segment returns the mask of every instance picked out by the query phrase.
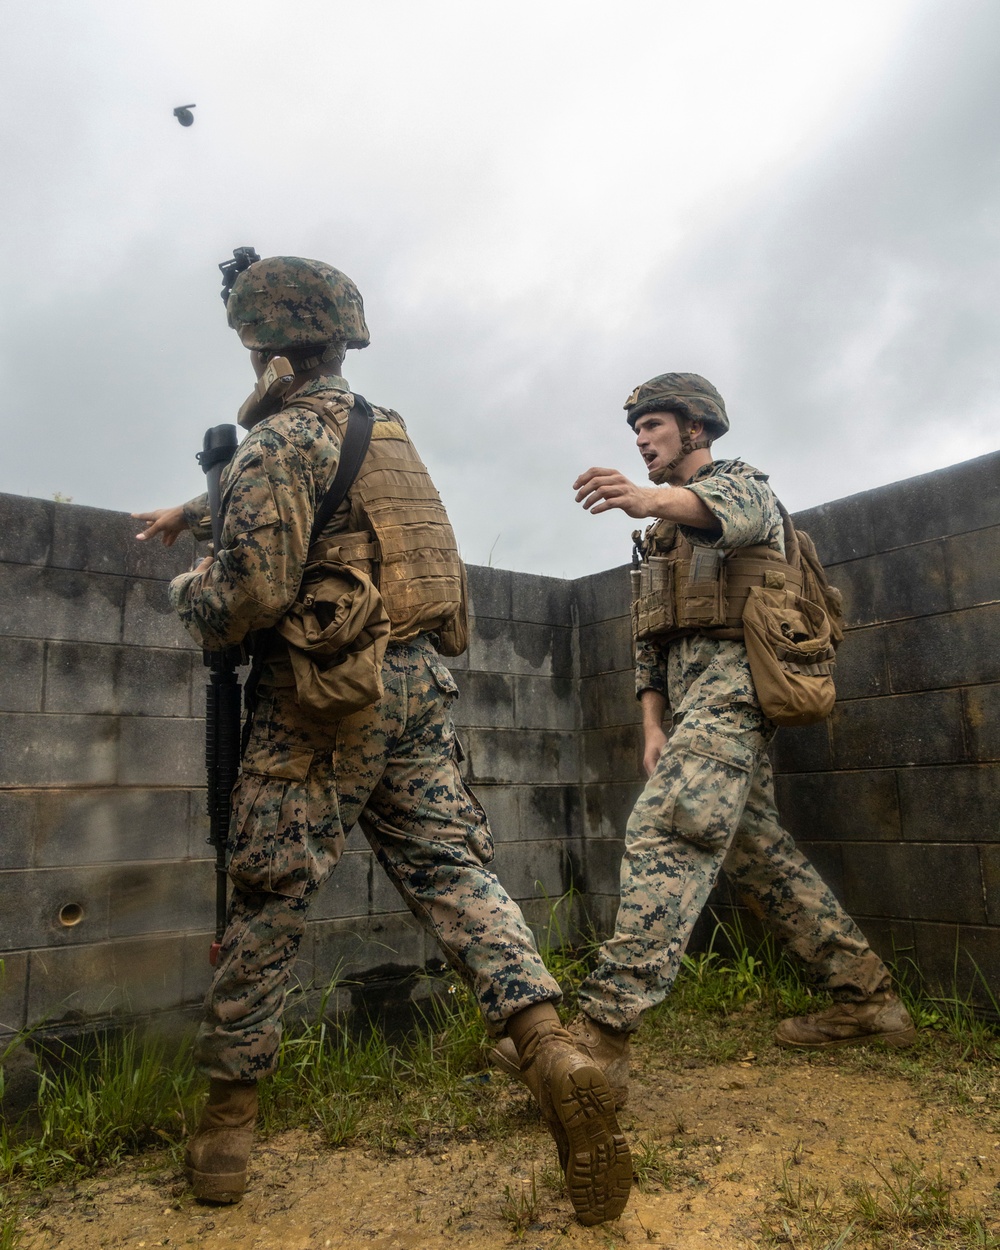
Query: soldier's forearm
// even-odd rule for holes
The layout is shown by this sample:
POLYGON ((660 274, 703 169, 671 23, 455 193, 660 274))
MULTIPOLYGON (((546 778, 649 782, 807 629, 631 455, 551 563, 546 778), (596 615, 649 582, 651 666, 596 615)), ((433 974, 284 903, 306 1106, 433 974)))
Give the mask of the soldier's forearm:
POLYGON ((687 527, 721 533, 721 526, 709 507, 692 491, 684 487, 661 487, 649 492, 651 517, 667 520, 687 527))
POLYGON ((651 729, 657 729, 661 727, 667 704, 667 700, 661 692, 651 689, 645 689, 640 696, 644 731, 651 729))

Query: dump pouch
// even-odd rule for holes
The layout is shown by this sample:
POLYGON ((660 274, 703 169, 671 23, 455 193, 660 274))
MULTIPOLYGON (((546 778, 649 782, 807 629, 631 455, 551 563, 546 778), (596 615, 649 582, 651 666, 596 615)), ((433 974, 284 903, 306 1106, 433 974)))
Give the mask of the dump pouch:
POLYGON ((381 668, 391 628, 381 596, 369 577, 360 570, 329 558, 307 564, 300 591, 294 604, 274 628, 287 643, 299 705, 303 708, 335 718, 345 717, 378 701, 383 695, 381 668))
POLYGON ((825 609, 790 590, 750 587, 743 615, 744 639, 756 693, 764 714, 777 725, 803 726, 815 723, 830 715, 835 701, 833 674, 834 654, 829 619, 825 609))

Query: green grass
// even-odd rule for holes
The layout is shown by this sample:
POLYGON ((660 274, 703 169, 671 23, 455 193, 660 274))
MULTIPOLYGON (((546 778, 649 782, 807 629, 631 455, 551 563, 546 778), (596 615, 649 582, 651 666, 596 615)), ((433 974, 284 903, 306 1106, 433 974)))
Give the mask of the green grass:
MULTIPOLYGON (((264 1135, 289 1127, 305 1127, 330 1148, 359 1144, 373 1150, 410 1152, 457 1139, 488 1138, 517 1142, 536 1117, 517 1087, 487 1078, 483 1056, 486 1035, 471 992, 457 980, 428 1000, 417 1028, 395 1041, 376 1026, 348 1028, 327 1018, 327 997, 311 1018, 288 1027, 282 1040, 278 1073, 261 1085, 260 1129, 264 1135)), ((173 1052, 156 1040, 125 1032, 97 1039, 45 1066, 31 1123, 0 1126, 0 1250, 16 1250, 19 1203, 50 1185, 80 1178, 152 1147, 164 1147, 175 1163, 197 1116, 201 1084, 194 1072, 189 1046, 173 1052)), ((685 957, 674 993, 646 1019, 639 1036, 640 1061, 651 1071, 751 1059, 776 1065, 804 1061, 771 1046, 776 1020, 824 1007, 826 1000, 810 991, 792 964, 769 943, 753 944, 740 930, 719 927, 708 951, 685 957)), ((941 1180, 914 1168, 884 1174, 844 1195, 793 1192, 787 1175, 773 1218, 762 1231, 767 1243, 805 1250, 950 1246, 1000 1250, 1000 1244, 985 1217, 956 1214, 951 1193, 941 1180)), ((929 998, 906 967, 902 988, 921 1029, 916 1045, 904 1051, 849 1050, 808 1061, 906 1079, 946 1116, 957 1110, 998 1127, 1000 1035, 963 997, 929 998)), ((693 1140, 678 1127, 673 1136, 639 1135, 634 1144, 639 1189, 669 1189, 701 1183, 693 1140)), ((564 1015, 573 1013, 579 986, 593 960, 596 944, 568 945, 574 898, 569 894, 551 904, 545 958, 565 992, 564 1015)), ((539 1199, 533 1183, 531 1193, 510 1191, 502 1215, 515 1236, 523 1235, 539 1199)))

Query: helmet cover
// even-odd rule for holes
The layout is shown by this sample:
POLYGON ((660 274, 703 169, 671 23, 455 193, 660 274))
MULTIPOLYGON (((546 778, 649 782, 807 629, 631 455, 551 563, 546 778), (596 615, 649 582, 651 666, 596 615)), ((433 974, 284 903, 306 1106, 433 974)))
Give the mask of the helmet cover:
POLYGON ((324 262, 295 257, 270 257, 253 263, 236 277, 226 304, 228 320, 247 349, 269 352, 318 346, 336 341, 345 343, 347 348, 364 348, 370 340, 360 293, 354 283, 343 273, 324 262))
POLYGON ((727 433, 730 427, 723 398, 716 388, 702 376, 692 373, 667 373, 656 376, 636 387, 625 402, 628 423, 634 430, 636 421, 642 416, 655 411, 675 411, 692 420, 700 421, 713 439, 727 433))

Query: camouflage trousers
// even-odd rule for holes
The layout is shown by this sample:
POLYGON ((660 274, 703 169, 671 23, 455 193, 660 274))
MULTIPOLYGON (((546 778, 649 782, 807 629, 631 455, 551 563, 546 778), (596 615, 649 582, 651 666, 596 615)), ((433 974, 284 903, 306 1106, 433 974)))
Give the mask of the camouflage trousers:
POLYGON ((494 850, 485 812, 459 776, 450 706, 458 692, 452 676, 425 638, 406 644, 390 644, 382 669, 385 696, 377 705, 330 725, 310 721, 297 706, 290 689, 262 692, 234 798, 229 871, 233 889, 227 927, 196 1045, 196 1060, 208 1076, 225 1080, 257 1080, 275 1070, 285 995, 306 923, 310 895, 337 865, 352 825, 359 822, 379 861, 415 917, 436 938, 449 962, 472 987, 490 1032, 499 1036, 507 1019, 530 1004, 560 999, 558 985, 546 970, 520 912, 488 867, 494 850))
POLYGON ((840 1000, 858 1001, 889 985, 889 974, 858 928, 780 824, 774 798, 773 773, 765 751, 775 730, 756 704, 741 644, 716 644, 723 663, 713 662, 670 673, 674 728, 628 822, 621 872, 621 895, 614 936, 602 946, 597 966, 580 990, 580 1006, 592 1019, 618 1030, 633 1030, 646 1010, 663 999, 674 983, 690 934, 722 870, 747 905, 804 966, 814 982, 840 1000))

